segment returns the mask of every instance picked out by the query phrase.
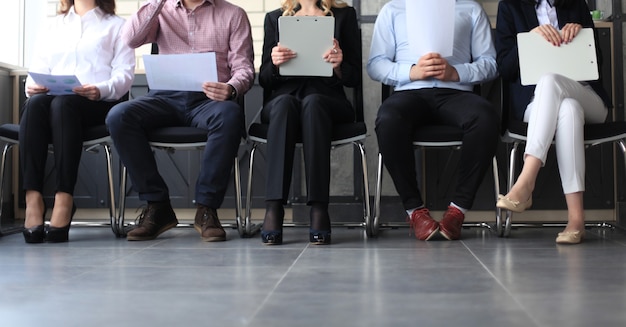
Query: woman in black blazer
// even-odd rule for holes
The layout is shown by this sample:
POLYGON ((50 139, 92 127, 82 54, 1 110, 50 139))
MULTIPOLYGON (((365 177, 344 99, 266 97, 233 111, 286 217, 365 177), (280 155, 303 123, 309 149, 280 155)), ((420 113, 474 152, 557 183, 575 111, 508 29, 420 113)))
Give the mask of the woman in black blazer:
POLYGON ((264 106, 261 113, 261 122, 269 124, 267 148, 268 167, 266 191, 266 212, 261 235, 263 244, 282 244, 283 205, 287 202, 291 180, 294 154, 296 141, 301 137, 303 146, 308 196, 307 204, 311 206, 310 215, 311 224, 310 241, 315 244, 330 244, 330 218, 328 212, 330 173, 330 158, 331 138, 333 125, 355 121, 355 112, 344 92, 343 87, 355 87, 361 83, 361 57, 360 40, 355 9, 337 0, 283 0, 281 8, 268 13, 265 18, 265 34, 259 80, 264 90, 264 106), (332 46, 322 57, 333 66, 333 77, 286 77, 279 74, 279 66, 294 58, 297 54, 279 44, 278 20, 279 16, 335 16, 335 38, 332 46))
POLYGON ((555 46, 570 42, 584 28, 593 28, 593 22, 585 0, 503 0, 499 2, 495 42, 499 72, 510 95, 510 104, 514 118, 528 122, 528 132, 522 172, 508 194, 499 197, 497 207, 520 213, 532 205, 532 194, 539 169, 544 165, 548 150, 554 139, 559 169, 568 209, 568 223, 564 231, 557 236, 556 242, 569 244, 580 243, 584 235, 584 215, 583 202, 585 163, 583 137, 584 122, 595 123, 604 122, 611 102, 599 81, 578 82, 557 74, 545 74, 535 86, 522 86, 520 81, 518 52, 516 35, 521 32, 536 32, 555 46))

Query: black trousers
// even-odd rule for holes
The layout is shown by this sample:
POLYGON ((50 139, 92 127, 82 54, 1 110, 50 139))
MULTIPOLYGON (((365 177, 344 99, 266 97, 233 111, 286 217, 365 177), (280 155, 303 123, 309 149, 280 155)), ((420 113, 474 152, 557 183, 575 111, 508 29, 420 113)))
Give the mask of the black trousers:
POLYGON ((104 120, 109 110, 117 102, 92 101, 84 97, 75 95, 52 96, 41 94, 30 97, 25 104, 20 123, 19 144, 20 160, 23 177, 23 189, 43 192, 46 161, 48 152, 48 145, 52 144, 54 152, 54 162, 57 175, 55 183, 55 191, 73 194, 77 178, 79 163, 83 151, 82 146, 83 130, 90 127, 104 124, 104 120))
POLYGON ((471 92, 448 89, 429 88, 425 89, 394 92, 381 106, 376 119, 376 132, 380 151, 383 156, 383 160, 401 198, 405 209, 420 207, 424 203, 418 187, 412 138, 415 131, 423 125, 438 124, 457 126, 464 130, 463 143, 458 170, 458 178, 456 190, 451 201, 467 210, 472 207, 477 190, 491 164, 499 139, 499 117, 494 107, 485 99, 471 92))
POLYGON ((267 166, 266 199, 287 201, 291 181, 295 148, 296 143, 301 139, 303 147, 307 186, 308 203, 315 202, 329 202, 330 167, 330 160, 331 140, 333 125, 341 123, 355 122, 355 113, 349 101, 345 98, 333 97, 321 94, 310 94, 301 100, 292 95, 280 95, 268 102, 262 109, 261 118, 262 122, 269 123, 267 146, 267 166))
POLYGON ((191 126, 207 129, 207 142, 203 151, 200 172, 196 182, 195 197, 196 203, 213 208, 219 208, 223 201, 231 175, 234 159, 237 153, 241 139, 244 134, 244 116, 240 105, 233 101, 212 101, 202 92, 152 91, 146 95, 120 104, 112 109, 106 119, 106 123, 121 161, 126 167, 134 188, 138 193, 140 199, 144 201, 164 201, 169 199, 168 187, 159 172, 147 135, 150 130, 169 126, 191 126))

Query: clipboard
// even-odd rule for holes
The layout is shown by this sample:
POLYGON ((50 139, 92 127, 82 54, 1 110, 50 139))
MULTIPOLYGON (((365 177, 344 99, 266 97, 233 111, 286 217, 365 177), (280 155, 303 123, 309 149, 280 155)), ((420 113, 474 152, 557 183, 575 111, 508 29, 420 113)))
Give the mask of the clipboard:
POLYGON ((334 26, 335 18, 331 16, 282 16, 278 18, 279 39, 280 45, 295 51, 298 56, 279 66, 279 74, 282 76, 307 76, 330 77, 333 73, 332 64, 323 60, 323 54, 333 46, 334 30, 334 26))
POLYGON ((520 33, 517 35, 521 85, 536 85, 540 78, 547 73, 556 73, 567 77, 577 81, 586 81, 597 80, 599 77, 597 57, 593 29, 589 28, 584 28, 578 34, 569 44, 563 44, 557 47, 546 41, 542 36, 537 33, 531 32, 520 33))

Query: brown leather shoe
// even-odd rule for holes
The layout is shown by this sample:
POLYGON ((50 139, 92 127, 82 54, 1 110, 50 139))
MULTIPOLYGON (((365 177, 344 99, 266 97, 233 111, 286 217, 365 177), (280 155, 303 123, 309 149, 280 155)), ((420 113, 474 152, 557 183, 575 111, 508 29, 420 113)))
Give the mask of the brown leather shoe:
POLYGON ((216 209, 212 208, 202 205, 198 205, 195 217, 194 223, 194 227, 201 235, 202 240, 208 242, 226 241, 226 233, 221 225, 217 215, 216 209))
POLYGON ((442 236, 449 240, 456 240, 460 239, 462 226, 464 219, 464 214, 457 208, 449 205, 447 210, 444 214, 443 218, 439 224, 440 228, 440 232, 442 236))
POLYGON ((127 233, 127 241, 141 241, 154 239, 162 233, 176 226, 178 222, 170 203, 158 203, 148 204, 142 211, 138 218, 138 222, 136 227, 127 233))
POLYGON ((423 208, 421 209, 417 209, 413 211, 409 219, 409 223, 414 232, 416 239, 427 241, 435 235, 439 230, 439 226, 438 222, 431 217, 427 208, 423 208))

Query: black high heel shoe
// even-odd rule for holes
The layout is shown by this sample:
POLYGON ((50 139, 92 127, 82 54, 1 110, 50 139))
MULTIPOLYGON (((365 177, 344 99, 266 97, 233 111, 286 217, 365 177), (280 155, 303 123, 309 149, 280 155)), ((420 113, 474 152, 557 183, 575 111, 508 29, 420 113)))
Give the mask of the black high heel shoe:
POLYGON ((314 245, 329 245, 331 242, 331 231, 326 231, 320 230, 310 229, 310 243, 314 245))
POLYGON ((45 234, 44 230, 44 224, 43 224, 28 228, 24 227, 23 232, 24 239, 26 243, 43 243, 45 234))
POLYGON ((45 238, 47 242, 52 243, 68 242, 69 238, 69 231, 73 217, 76 211, 76 207, 74 203, 73 205, 69 223, 63 227, 58 227, 48 226, 45 232, 45 238))
POLYGON ((25 242, 33 244, 36 243, 43 243, 45 236, 45 217, 47 209, 44 204, 44 211, 42 217, 42 223, 43 224, 28 228, 24 227, 22 232, 25 242))
POLYGON ((267 245, 281 245, 282 243, 282 231, 262 231, 261 233, 262 243, 263 243, 267 245))
POLYGON ((282 245, 282 227, 284 216, 284 208, 281 200, 266 200, 266 212, 264 220, 263 227, 268 226, 268 222, 272 222, 271 226, 280 227, 276 230, 263 230, 262 228, 261 235, 262 243, 268 245, 282 245))

